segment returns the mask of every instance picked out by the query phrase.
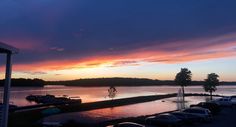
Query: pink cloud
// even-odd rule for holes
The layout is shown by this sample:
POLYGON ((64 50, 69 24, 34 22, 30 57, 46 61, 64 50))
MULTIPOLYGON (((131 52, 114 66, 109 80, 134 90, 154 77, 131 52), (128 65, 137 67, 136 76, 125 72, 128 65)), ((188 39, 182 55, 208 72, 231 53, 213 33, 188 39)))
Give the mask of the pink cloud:
POLYGON ((65 50, 64 48, 56 47, 51 47, 50 50, 61 52, 65 50))
POLYGON ((2 38, 1 41, 5 43, 13 46, 21 50, 32 50, 36 51, 34 50, 40 51, 41 49, 41 51, 45 50, 46 45, 45 45, 44 41, 45 42, 44 40, 35 39, 31 38, 26 38, 26 37, 24 38, 2 38))
MULTIPOLYGON (((39 62, 31 64, 17 64, 14 66, 16 70, 20 70, 23 71, 27 70, 42 71, 70 69, 74 69, 89 68, 98 67, 102 65, 107 65, 107 67, 128 66, 138 66, 139 62, 155 62, 172 64, 179 63, 194 61, 216 59, 221 58, 232 57, 236 57, 236 52, 235 48, 236 46, 236 42, 235 33, 230 35, 225 35, 217 37, 212 37, 193 40, 171 42, 159 45, 154 45, 132 50, 128 52, 109 55, 103 54, 86 57, 78 59, 56 60, 48 60, 43 62, 39 62)), ((57 50, 61 51, 59 47, 52 47, 51 50, 57 50)), ((36 46, 33 45, 29 47, 36 46)))

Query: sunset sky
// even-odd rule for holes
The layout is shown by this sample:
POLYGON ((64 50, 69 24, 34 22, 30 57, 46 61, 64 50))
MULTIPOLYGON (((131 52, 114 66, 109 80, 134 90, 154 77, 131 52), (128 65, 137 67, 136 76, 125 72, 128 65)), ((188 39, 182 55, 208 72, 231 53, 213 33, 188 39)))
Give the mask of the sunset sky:
MULTIPOLYGON (((147 78, 165 80, 173 80, 177 72, 179 72, 181 67, 187 67, 193 72, 193 80, 201 80, 205 79, 207 74, 213 72, 220 75, 220 80, 229 81, 236 81, 236 0, 5 0, 0 2, 0 41, 11 45, 20 49, 20 53, 13 56, 13 78, 41 78, 45 80, 66 80, 84 78, 113 77, 128 77, 147 78)), ((4 78, 4 58, 1 54, 1 69, 0 78, 4 78)))

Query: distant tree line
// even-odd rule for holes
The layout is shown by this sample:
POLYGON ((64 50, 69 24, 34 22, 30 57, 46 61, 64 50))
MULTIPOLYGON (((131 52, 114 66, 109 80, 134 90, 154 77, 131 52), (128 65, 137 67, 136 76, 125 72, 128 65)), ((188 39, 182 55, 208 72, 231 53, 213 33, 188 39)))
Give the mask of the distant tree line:
MULTIPOLYGON (((175 86, 177 85, 175 81, 169 80, 156 80, 141 78, 93 78, 89 79, 79 79, 75 80, 59 81, 47 81, 46 84, 49 85, 58 85, 75 86, 84 86, 88 87, 99 86, 157 86, 164 85, 175 86)), ((205 83, 205 81, 192 81, 190 85, 204 85, 205 83)), ((236 82, 229 82, 231 83, 225 82, 221 82, 221 85, 236 85, 236 82)))
MULTIPOLYGON (((177 86, 176 82, 173 80, 156 80, 141 78, 101 78, 81 79, 74 80, 60 81, 45 81, 41 79, 28 79, 21 78, 17 79, 12 79, 11 84, 11 86, 15 86, 22 87, 20 86, 27 87, 42 87, 45 85, 57 85, 76 86, 82 86, 86 87, 101 86, 143 86, 158 86, 162 85, 177 86)), ((205 81, 192 81, 190 85, 204 85, 205 83, 205 81)), ((220 85, 236 85, 236 82, 220 82, 220 85)), ((0 80, 0 86, 3 86, 4 82, 4 80, 0 80)))
MULTIPOLYGON (((20 78, 18 79, 12 79, 11 82, 11 86, 22 87, 22 86, 27 87, 42 87, 44 86, 46 82, 44 80, 40 79, 28 79, 20 78)), ((0 86, 3 86, 5 81, 6 80, 0 80, 0 86)))
POLYGON ((77 86, 137 86, 154 85, 158 85, 156 84, 160 81, 159 80, 155 80, 140 78, 94 78, 90 79, 80 79, 76 80, 62 81, 51 81, 47 82, 47 84, 54 85, 60 85, 77 86))

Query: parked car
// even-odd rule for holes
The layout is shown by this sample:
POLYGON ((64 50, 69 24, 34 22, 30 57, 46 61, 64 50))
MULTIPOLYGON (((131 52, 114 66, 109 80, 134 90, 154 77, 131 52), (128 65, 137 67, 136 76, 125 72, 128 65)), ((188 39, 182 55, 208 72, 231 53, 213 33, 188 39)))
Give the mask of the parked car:
POLYGON ((231 99, 235 98, 236 100, 236 96, 230 96, 231 99))
POLYGON ((231 96, 231 99, 232 105, 236 106, 236 96, 231 96))
POLYGON ((221 110, 221 108, 219 104, 212 102, 201 102, 195 105, 190 105, 190 107, 200 107, 205 108, 210 110, 213 115, 214 113, 214 115, 220 112, 221 110))
POLYGON ((114 125, 110 125, 106 127, 145 127, 145 126, 137 123, 129 122, 123 122, 121 123, 116 124, 114 125))
POLYGON ((225 97, 211 101, 218 104, 221 106, 232 106, 233 102, 232 104, 231 97, 225 97))
POLYGON ((181 119, 183 123, 188 124, 192 124, 196 122, 199 122, 201 120, 201 116, 200 118, 199 116, 188 113, 180 112, 181 111, 178 111, 170 113, 179 119, 181 119))
POLYGON ((171 114, 167 113, 168 114, 159 114, 161 115, 147 117, 145 120, 146 124, 151 125, 167 126, 170 127, 178 127, 182 125, 182 120, 178 119, 178 118, 171 114))
POLYGON ((198 107, 193 107, 186 109, 182 110, 182 112, 196 115, 200 117, 201 117, 201 121, 208 122, 212 120, 212 115, 209 109, 198 107))

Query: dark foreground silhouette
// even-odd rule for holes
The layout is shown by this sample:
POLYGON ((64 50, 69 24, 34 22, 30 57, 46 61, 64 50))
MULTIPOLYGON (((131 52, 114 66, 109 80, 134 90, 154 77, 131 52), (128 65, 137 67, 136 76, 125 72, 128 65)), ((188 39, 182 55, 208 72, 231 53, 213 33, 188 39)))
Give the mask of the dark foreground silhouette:
MULTIPOLYGON (((59 114, 73 112, 86 111, 90 110, 97 109, 112 107, 127 105, 132 104, 147 102, 157 100, 163 99, 165 98, 176 97, 177 94, 173 93, 174 94, 158 95, 143 96, 127 98, 120 99, 110 100, 95 102, 86 103, 69 105, 64 105, 52 106, 54 105, 48 106, 41 106, 35 107, 31 109, 31 107, 27 108, 28 107, 20 107, 13 112, 10 113, 10 118, 9 127, 22 126, 26 127, 30 127, 34 126, 35 127, 39 126, 40 127, 41 126, 37 124, 37 120, 38 121, 44 117, 47 116, 42 113, 42 111, 46 110, 49 108, 56 108, 60 109, 60 112, 56 113, 59 114)), ((185 94, 185 96, 210 96, 207 94, 185 94)), ((215 95, 218 96, 220 95, 215 95)))
MULTIPOLYGON (((21 78, 17 79, 12 79, 11 82, 11 86, 22 87, 42 87, 47 84, 46 83, 44 80, 40 79, 28 79, 21 78)), ((3 86, 5 81, 6 80, 0 80, 0 86, 3 86)))

